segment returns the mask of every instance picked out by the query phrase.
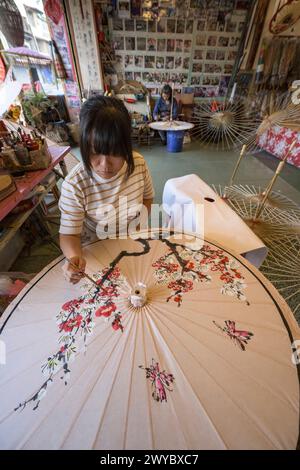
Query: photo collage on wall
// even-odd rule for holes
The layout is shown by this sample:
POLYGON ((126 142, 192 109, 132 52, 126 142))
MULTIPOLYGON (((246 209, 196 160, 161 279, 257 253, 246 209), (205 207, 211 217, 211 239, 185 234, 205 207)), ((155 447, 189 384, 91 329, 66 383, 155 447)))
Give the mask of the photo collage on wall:
POLYGON ((225 95, 237 56, 241 36, 243 31, 250 2, 246 0, 182 0, 131 0, 129 14, 127 6, 120 4, 129 2, 120 0, 115 11, 109 20, 110 35, 115 53, 116 69, 119 79, 140 81, 155 94, 158 94, 162 85, 167 82, 173 82, 176 89, 186 92, 192 92, 198 97, 208 97, 225 95), (205 2, 206 8, 202 7, 205 2))

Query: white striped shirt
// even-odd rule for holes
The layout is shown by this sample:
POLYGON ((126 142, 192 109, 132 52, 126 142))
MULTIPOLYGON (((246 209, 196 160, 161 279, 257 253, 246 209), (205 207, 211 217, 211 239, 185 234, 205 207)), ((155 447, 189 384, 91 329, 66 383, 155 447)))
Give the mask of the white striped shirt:
MULTIPOLYGON (((103 179, 94 172, 90 176, 85 169, 83 163, 79 163, 68 175, 62 184, 61 195, 59 202, 59 206, 61 213, 60 233, 68 235, 77 235, 82 233, 83 223, 95 233, 98 222, 109 220, 114 217, 112 214, 104 216, 101 209, 106 205, 112 205, 117 214, 117 221, 116 226, 119 226, 118 221, 127 216, 127 211, 125 204, 129 207, 134 204, 142 204, 144 199, 153 199, 154 193, 151 176, 144 158, 138 152, 133 152, 135 168, 133 172, 127 180, 125 176, 127 168, 127 163, 125 162, 118 174, 109 179, 103 179), (126 197, 126 204, 124 197, 126 197)), ((135 216, 130 216, 129 220, 135 218, 135 216)))

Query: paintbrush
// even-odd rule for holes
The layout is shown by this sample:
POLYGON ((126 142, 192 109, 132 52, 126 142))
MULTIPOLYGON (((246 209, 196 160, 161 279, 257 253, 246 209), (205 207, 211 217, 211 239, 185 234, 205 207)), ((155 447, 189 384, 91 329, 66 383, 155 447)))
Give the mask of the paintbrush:
POLYGON ((96 281, 85 272, 80 270, 70 259, 66 258, 66 259, 69 263, 73 269, 74 269, 85 277, 97 287, 97 289, 101 289, 100 288, 96 281))

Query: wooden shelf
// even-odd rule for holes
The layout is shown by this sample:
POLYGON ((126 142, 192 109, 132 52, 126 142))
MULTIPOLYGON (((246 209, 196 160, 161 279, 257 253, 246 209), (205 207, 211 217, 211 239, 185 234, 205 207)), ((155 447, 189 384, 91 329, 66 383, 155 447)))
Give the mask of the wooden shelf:
POLYGON ((35 204, 31 208, 26 211, 19 214, 12 214, 8 215, 5 219, 0 222, 0 225, 5 229, 0 237, 0 252, 5 249, 8 244, 12 239, 23 224, 37 207, 49 192, 55 186, 56 182, 55 180, 47 186, 43 192, 36 195, 37 199, 35 204))

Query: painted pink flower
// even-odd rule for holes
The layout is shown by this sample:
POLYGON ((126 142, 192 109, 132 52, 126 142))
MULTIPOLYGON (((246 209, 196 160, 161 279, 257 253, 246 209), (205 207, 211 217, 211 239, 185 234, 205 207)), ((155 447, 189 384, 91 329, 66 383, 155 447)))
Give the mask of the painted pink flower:
POLYGON ((180 280, 170 282, 168 285, 168 288, 173 290, 174 291, 187 292, 192 289, 193 289, 193 283, 191 280, 179 279, 180 280))
POLYGON ((117 289, 116 286, 110 285, 105 287, 103 286, 101 287, 99 295, 109 297, 117 297, 118 295, 117 289))
POLYGON ((123 331, 123 326, 121 322, 122 315, 117 315, 119 314, 115 315, 115 318, 113 322, 112 323, 112 328, 116 331, 120 329, 121 329, 122 333, 123 331))
POLYGON ((61 324, 60 323, 59 329, 60 327, 60 331, 71 332, 75 328, 79 328, 81 324, 83 318, 81 315, 77 315, 77 316, 66 321, 61 324))
POLYGON ((76 299, 69 301, 64 304, 63 303, 62 310, 67 311, 71 311, 73 309, 79 308, 83 302, 83 299, 76 299))
POLYGON ((111 302, 108 303, 102 306, 96 310, 95 315, 97 317, 103 316, 106 317, 110 317, 116 309, 117 308, 115 304, 111 302))
POLYGON ((190 261, 190 263, 189 261, 186 265, 186 268, 191 270, 195 268, 195 264, 194 263, 190 261))

